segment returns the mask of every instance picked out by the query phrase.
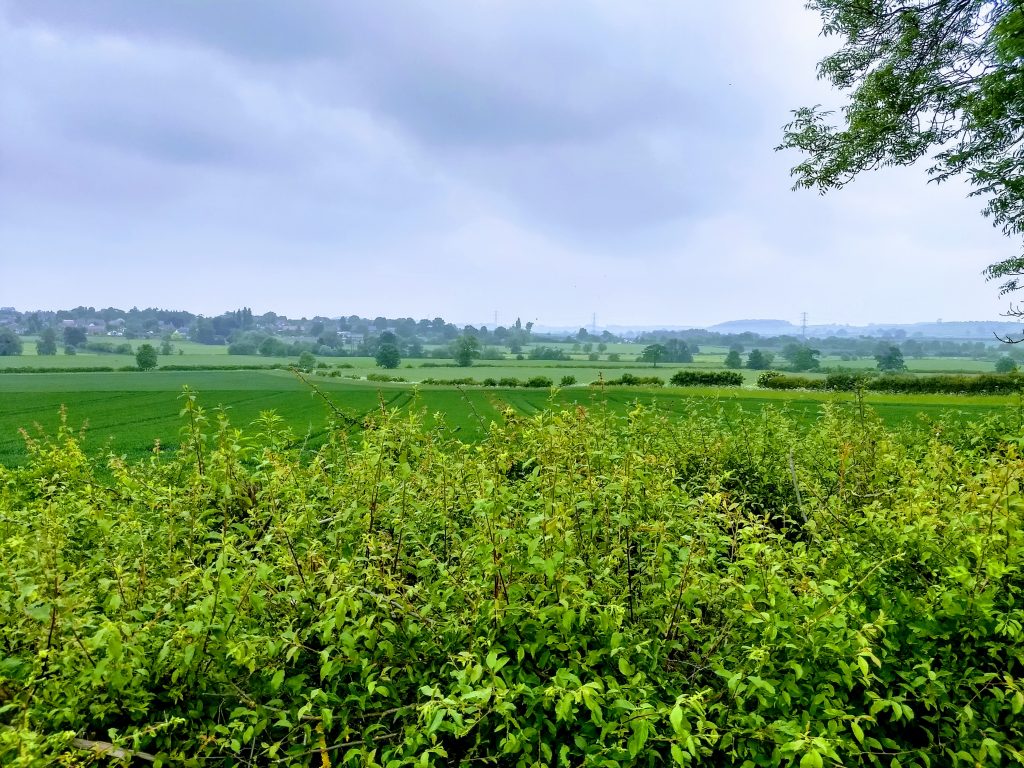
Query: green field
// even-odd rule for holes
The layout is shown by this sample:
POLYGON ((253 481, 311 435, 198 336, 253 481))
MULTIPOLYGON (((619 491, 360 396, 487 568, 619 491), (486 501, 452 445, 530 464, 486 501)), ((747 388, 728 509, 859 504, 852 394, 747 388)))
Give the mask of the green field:
MULTIPOLYGON (((222 406, 233 425, 250 425, 263 411, 274 411, 284 418, 299 440, 313 447, 320 444, 331 420, 332 408, 287 370, 252 371, 169 371, 100 373, 8 374, 0 377, 0 464, 15 465, 25 457, 24 439, 18 430, 53 432, 59 422, 61 406, 66 407, 69 423, 76 428, 85 425, 86 447, 138 458, 153 448, 156 439, 164 446, 176 446, 181 425, 179 395, 186 384, 196 390, 212 419, 217 408, 222 406)), ((572 403, 624 412, 636 402, 671 413, 722 409, 727 413, 771 407, 790 412, 801 424, 813 421, 825 403, 840 403, 852 407, 853 395, 815 392, 782 392, 747 389, 695 389, 574 386, 552 393, 546 389, 461 388, 378 383, 340 378, 313 377, 316 384, 340 411, 359 418, 383 404, 391 409, 421 409, 430 415, 432 423, 442 421, 464 439, 477 440, 507 406, 527 415, 554 404, 572 403)), ((1016 397, 933 395, 926 396, 868 395, 865 401, 889 424, 914 423, 920 413, 933 420, 951 412, 971 420, 1015 405, 1016 397)), ((492 369, 475 367, 467 372, 478 377, 504 375, 553 375, 541 365, 492 369)), ((465 369, 427 369, 416 370, 433 376, 465 374, 465 369)))

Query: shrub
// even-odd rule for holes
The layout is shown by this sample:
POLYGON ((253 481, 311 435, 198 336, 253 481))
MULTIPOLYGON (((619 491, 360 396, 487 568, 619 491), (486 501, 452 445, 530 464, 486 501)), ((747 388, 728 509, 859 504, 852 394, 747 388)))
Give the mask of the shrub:
POLYGON ((559 386, 563 387, 567 387, 575 385, 577 381, 576 377, 571 375, 564 375, 560 381, 559 386))
POLYGON ((513 377, 501 377, 498 382, 498 386, 503 387, 510 387, 512 388, 520 386, 520 382, 517 378, 513 377))
POLYGON ((602 384, 612 386, 654 386, 659 387, 664 385, 664 380, 656 376, 637 376, 627 372, 622 374, 619 378, 593 382, 592 385, 598 385, 602 384))
POLYGON ((548 388, 553 386, 553 381, 549 377, 537 375, 530 378, 525 382, 522 385, 529 388, 548 388))
POLYGON ((710 371, 686 369, 677 371, 670 379, 670 383, 675 386, 740 386, 744 383, 743 375, 736 371, 710 371))
POLYGON ((1013 416, 962 426, 954 419, 920 432, 887 430, 874 417, 836 409, 808 430, 775 413, 666 417, 636 405, 626 417, 577 407, 496 421, 480 445, 466 445, 423 423, 416 411, 373 408, 365 418, 341 421, 360 439, 328 439, 316 451, 267 413, 248 431, 208 422, 188 392, 181 448, 132 464, 119 457, 89 457, 65 423, 53 438, 31 437, 24 466, 0 469, 0 624, 3 628, 1 764, 24 767, 97 764, 97 747, 140 752, 135 762, 171 765, 447 765, 940 766, 1007 765, 1024 740, 1020 649, 1024 554, 1024 467, 1013 416))

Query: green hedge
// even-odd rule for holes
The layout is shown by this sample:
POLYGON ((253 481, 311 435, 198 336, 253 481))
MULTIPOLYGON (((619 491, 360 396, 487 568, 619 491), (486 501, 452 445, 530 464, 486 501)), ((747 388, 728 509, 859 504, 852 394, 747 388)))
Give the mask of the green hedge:
POLYGON ((670 379, 670 383, 675 386, 742 386, 744 379, 741 373, 734 371, 705 371, 684 369, 676 372, 670 379))
POLYGON ((127 764, 131 757, 100 758, 89 749, 137 751, 136 765, 195 766, 699 766, 968 768, 1017 764, 1024 739, 1024 471, 1013 413, 1002 421, 894 433, 867 416, 834 409, 808 431, 769 410, 750 416, 672 416, 634 406, 626 418, 579 406, 497 421, 482 444, 464 445, 409 411, 381 410, 341 422, 315 455, 271 413, 242 431, 204 416, 191 393, 185 399, 181 450, 163 449, 135 465, 114 456, 89 457, 67 425, 52 439, 32 437, 25 466, 0 472, 0 764, 19 768, 127 764))
POLYGON ((618 379, 600 379, 590 384, 593 386, 650 386, 659 387, 664 385, 664 380, 656 376, 638 376, 628 373, 623 373, 618 379))
POLYGON ((1019 373, 965 375, 945 374, 918 376, 907 374, 889 374, 878 376, 850 373, 832 373, 824 378, 815 378, 785 374, 775 371, 766 371, 758 377, 757 385, 763 388, 781 390, 797 389, 851 391, 861 387, 869 391, 892 393, 925 394, 1007 394, 1020 391, 1024 378, 1019 373))

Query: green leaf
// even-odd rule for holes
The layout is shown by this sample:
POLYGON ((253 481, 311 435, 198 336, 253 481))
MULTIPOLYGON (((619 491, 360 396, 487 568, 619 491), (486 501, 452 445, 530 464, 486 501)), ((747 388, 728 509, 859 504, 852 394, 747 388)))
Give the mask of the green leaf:
POLYGON ((273 675, 270 682, 270 689, 275 692, 279 689, 284 680, 285 674, 284 670, 278 670, 273 675))
POLYGON ((822 768, 823 764, 822 756, 815 750, 811 750, 804 754, 800 761, 800 768, 822 768))
POLYGON ((855 720, 850 723, 851 730, 853 734, 859 743, 863 746, 864 740, 864 735, 863 731, 861 727, 855 720))

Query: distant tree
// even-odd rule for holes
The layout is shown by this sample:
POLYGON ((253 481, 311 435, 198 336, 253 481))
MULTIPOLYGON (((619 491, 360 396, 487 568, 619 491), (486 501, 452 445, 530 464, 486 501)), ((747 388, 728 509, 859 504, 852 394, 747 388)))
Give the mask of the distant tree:
POLYGON ((1012 373, 1017 371, 1017 362, 1010 357, 1004 355, 997 360, 995 364, 995 372, 1003 374, 1012 373))
POLYGON ((165 356, 173 353, 173 347, 169 339, 164 339, 161 344, 160 349, 160 354, 165 356))
POLYGON ((620 362, 621 358, 620 353, 608 353, 608 362, 620 362))
POLYGON ((41 333, 40 337, 36 343, 36 349, 37 355, 44 356, 49 356, 56 355, 57 351, 56 334, 52 327, 46 327, 41 333))
POLYGON ((138 349, 135 356, 137 365, 139 369, 144 371, 156 368, 158 361, 158 357, 157 350, 150 343, 143 343, 138 349))
POLYGON ((258 349, 260 355, 267 357, 282 357, 288 355, 288 345, 283 341, 275 337, 270 336, 263 340, 258 349))
POLYGON ((640 356, 640 361, 652 363, 653 367, 656 367, 658 362, 666 356, 668 351, 664 345, 660 344, 651 344, 644 348, 640 356))
POLYGON ((560 381, 559 386, 563 387, 572 386, 577 383, 576 377, 571 375, 564 375, 560 381))
POLYGON ((312 371, 316 366, 317 361, 315 355, 307 350, 300 353, 297 363, 297 368, 304 371, 312 371))
POLYGON ((755 348, 749 353, 746 365, 748 369, 755 370, 767 370, 771 365, 774 357, 771 353, 767 353, 755 348))
POLYGON ((816 370, 820 365, 820 361, 816 358, 820 355, 820 351, 803 344, 790 343, 785 346, 782 351, 782 355, 790 364, 791 369, 798 372, 816 370))
POLYGON ((597 361, 601 358, 600 357, 599 353, 595 352, 592 352, 588 354, 588 360, 591 361, 597 361))
POLYGON ((205 318, 197 318, 191 333, 192 339, 199 343, 206 344, 215 344, 217 340, 215 327, 211 319, 205 318))
POLYGON ((465 367, 471 366, 473 359, 479 356, 480 345, 478 339, 472 335, 464 334, 454 340, 451 347, 452 355, 458 366, 465 367))
POLYGON ((607 345, 605 342, 602 342, 598 343, 597 348, 599 352, 605 352, 607 349, 607 345))
POLYGON ((22 342, 18 335, 8 328, 0 328, 0 356, 15 356, 22 354, 22 342))
POLYGON ((65 327, 63 330, 63 342, 65 347, 77 347, 86 343, 87 339, 84 329, 76 327, 65 327))
POLYGON ((401 361, 399 348, 394 343, 383 343, 378 348, 375 357, 376 364, 381 368, 392 369, 397 368, 401 361))
POLYGON ((314 321, 310 326, 308 332, 311 336, 318 337, 325 332, 325 324, 321 321, 314 321))
POLYGON ((898 346, 889 346, 885 351, 875 355, 878 370, 884 372, 892 373, 901 372, 905 372, 907 368, 902 352, 898 346))
POLYGON ((724 363, 727 368, 734 369, 742 368, 742 360, 739 351, 735 349, 731 349, 726 356, 724 363))
POLYGON ((685 363, 689 363, 693 362, 693 355, 690 347, 685 340, 677 339, 673 338, 668 340, 663 346, 667 350, 663 358, 668 362, 685 363))

